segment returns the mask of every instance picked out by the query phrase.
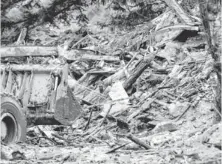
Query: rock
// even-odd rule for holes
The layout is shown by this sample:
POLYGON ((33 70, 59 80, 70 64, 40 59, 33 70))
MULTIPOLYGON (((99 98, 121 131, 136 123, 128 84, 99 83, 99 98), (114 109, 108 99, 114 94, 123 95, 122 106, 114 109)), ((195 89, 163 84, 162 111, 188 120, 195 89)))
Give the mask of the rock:
POLYGON ((185 109, 188 105, 188 103, 184 103, 176 102, 177 103, 172 103, 168 106, 169 112, 172 116, 176 117, 182 114, 185 109))
POLYGON ((157 56, 164 58, 169 62, 167 63, 171 63, 172 61, 176 61, 176 60, 178 53, 180 45, 176 43, 170 42, 171 43, 167 43, 165 48, 159 52, 157 56))
POLYGON ((9 146, 1 145, 1 159, 6 160, 12 160, 13 158, 12 153, 14 152, 12 151, 17 151, 18 150, 16 145, 13 144, 13 146, 11 145, 9 146))
POLYGON ((197 106, 197 110, 202 114, 204 115, 209 114, 209 110, 210 112, 214 107, 213 103, 212 102, 208 102, 203 100, 199 102, 197 106))
POLYGON ((151 137, 150 141, 150 145, 151 147, 155 147, 159 145, 161 145, 166 142, 170 141, 172 138, 172 137, 169 132, 165 132, 165 133, 159 135, 155 135, 152 137, 151 137))
POLYGON ((158 124, 157 124, 155 128, 153 130, 154 133, 158 133, 168 131, 170 132, 178 130, 177 129, 176 123, 175 125, 173 122, 162 122, 158 124))

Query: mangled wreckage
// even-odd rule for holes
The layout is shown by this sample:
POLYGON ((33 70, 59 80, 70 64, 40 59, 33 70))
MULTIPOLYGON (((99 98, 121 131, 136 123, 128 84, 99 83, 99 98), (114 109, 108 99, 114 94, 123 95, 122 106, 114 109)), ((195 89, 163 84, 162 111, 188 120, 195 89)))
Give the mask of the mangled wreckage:
MULTIPOLYGON (((164 84, 140 100, 142 106, 142 110, 132 113, 128 120, 132 119, 147 109, 145 106, 149 106, 154 100, 148 101, 150 97, 162 89, 169 79, 173 78, 174 74, 182 70, 178 65, 172 67, 172 63, 176 62, 176 54, 183 54, 182 59, 190 56, 187 50, 190 47, 188 43, 183 45, 184 41, 191 35, 199 35, 201 21, 196 18, 190 18, 176 5, 169 5, 172 9, 157 17, 148 24, 136 27, 134 31, 121 35, 115 37, 115 39, 109 38, 111 41, 107 44, 97 41, 95 37, 88 35, 73 45, 64 46, 64 48, 56 47, 32 46, 2 47, 0 50, 1 56, 1 127, 2 131, 1 136, 4 143, 8 143, 25 140, 27 125, 33 125, 46 124, 50 125, 55 124, 71 125, 81 114, 81 106, 76 98, 81 100, 88 105, 103 106, 104 121, 109 112, 112 111, 127 108, 125 101, 129 102, 129 98, 125 91, 132 89, 132 86, 144 71, 149 67, 155 72, 152 76, 148 75, 151 81, 158 82, 164 84), (103 46, 99 51, 88 49, 89 50, 75 48, 76 44, 81 44, 84 40, 96 42, 103 46), (127 63, 121 59, 121 52, 118 51, 125 47, 127 63), (138 50, 141 43, 145 43, 149 45, 146 51, 138 50), (73 78, 69 79, 74 71, 78 79, 73 78), (85 70, 78 70, 77 66, 84 66, 85 70), (124 102, 114 105, 118 101, 124 102), (180 19, 176 20, 176 14, 180 19), (173 43, 174 39, 179 43, 173 43), (104 68, 108 62, 108 68, 104 68), (69 47, 74 48, 69 51, 69 47), (84 61, 94 61, 88 63, 84 61), (174 55, 175 61, 172 60, 174 55), (169 68, 166 66, 171 64, 169 68), (178 46, 176 49, 174 45, 178 46), (180 49, 179 53, 176 51, 180 49)), ((201 64, 205 59, 205 55, 196 57, 201 64)), ((205 40, 197 45, 206 45, 205 40)), ((181 79, 182 74, 177 78, 181 79)), ((195 41, 191 41, 192 46, 195 41)), ((194 51, 193 56, 197 55, 194 51)), ((189 60, 189 64, 193 62, 189 60)))

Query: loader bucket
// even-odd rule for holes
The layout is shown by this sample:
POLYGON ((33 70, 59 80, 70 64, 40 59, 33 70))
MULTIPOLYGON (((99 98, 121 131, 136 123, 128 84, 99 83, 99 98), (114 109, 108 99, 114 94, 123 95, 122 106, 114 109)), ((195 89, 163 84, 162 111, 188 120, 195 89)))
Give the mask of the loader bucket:
POLYGON ((55 114, 54 116, 57 121, 64 125, 70 125, 81 115, 82 109, 79 103, 75 98, 71 90, 68 86, 67 79, 68 81, 68 64, 66 64, 63 69, 61 82, 60 83, 57 89, 56 99, 55 106, 55 114))

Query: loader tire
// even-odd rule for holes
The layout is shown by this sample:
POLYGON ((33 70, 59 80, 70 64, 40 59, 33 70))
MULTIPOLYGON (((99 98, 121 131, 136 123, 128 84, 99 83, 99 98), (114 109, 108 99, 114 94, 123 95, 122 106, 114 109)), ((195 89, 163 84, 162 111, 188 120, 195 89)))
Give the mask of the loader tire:
POLYGON ((8 95, 1 95, 1 138, 1 142, 7 145, 8 144, 15 143, 21 141, 25 141, 26 137, 26 119, 21 107, 20 103, 13 97, 8 95))

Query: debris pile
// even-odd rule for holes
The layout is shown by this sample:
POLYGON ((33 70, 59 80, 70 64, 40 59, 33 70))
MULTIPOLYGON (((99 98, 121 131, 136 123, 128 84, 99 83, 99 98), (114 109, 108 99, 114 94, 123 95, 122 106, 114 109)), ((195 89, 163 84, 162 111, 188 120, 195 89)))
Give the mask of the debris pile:
POLYGON ((69 71, 68 84, 73 94, 83 106, 83 114, 70 126, 37 126, 29 128, 27 135, 27 145, 3 146, 2 150, 7 159, 32 160, 32 159, 65 162, 91 163, 93 155, 93 162, 126 163, 220 163, 221 157, 221 123, 218 123, 218 116, 221 117, 221 113, 216 108, 214 104, 215 95, 214 90, 216 86, 216 75, 210 74, 212 67, 213 60, 209 54, 206 36, 200 32, 200 20, 188 17, 179 5, 169 2, 170 9, 150 22, 150 24, 136 27, 132 32, 120 35, 88 35, 72 46, 70 41, 58 48, 58 58, 46 62, 69 62, 69 71), (45 148, 40 148, 40 154, 36 153, 36 148, 29 145, 37 145, 45 148), (23 147, 29 150, 29 154, 19 149, 23 147), (59 146, 58 150, 53 150, 52 146, 59 146), (88 46, 81 48, 86 42, 88 46))

